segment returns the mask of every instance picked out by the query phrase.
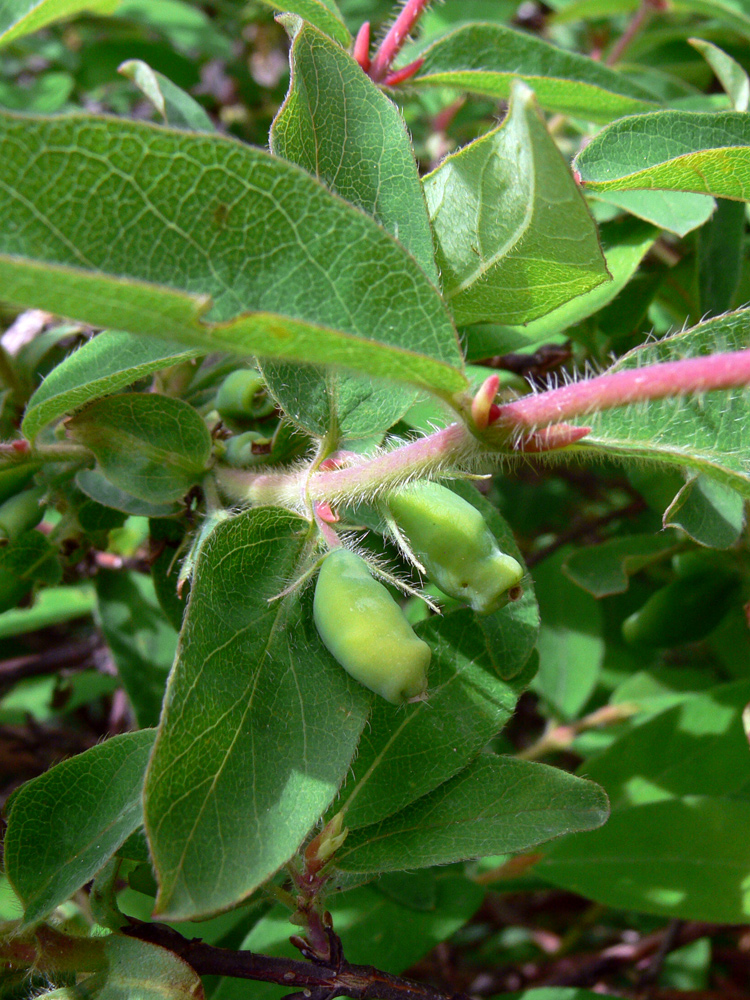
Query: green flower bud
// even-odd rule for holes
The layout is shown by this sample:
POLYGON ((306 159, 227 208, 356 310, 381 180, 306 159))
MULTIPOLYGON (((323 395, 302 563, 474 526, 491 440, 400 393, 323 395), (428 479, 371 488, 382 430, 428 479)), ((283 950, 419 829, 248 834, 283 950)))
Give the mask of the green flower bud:
POLYGON ((391 514, 432 581, 446 594, 470 606, 477 613, 488 614, 502 608, 510 598, 510 592, 520 584, 524 570, 516 559, 500 551, 495 538, 477 509, 449 489, 433 482, 421 482, 389 495, 386 502, 391 514))
POLYGON ((324 559, 317 579, 314 601, 314 620, 322 642, 337 661, 352 677, 369 689, 395 705, 422 695, 427 689, 427 669, 432 655, 429 646, 415 635, 399 606, 385 587, 373 578, 364 559, 349 550, 341 548, 332 551, 324 559))
POLYGON ((662 648, 700 640, 714 630, 728 612, 739 587, 739 578, 736 572, 710 564, 699 572, 697 567, 688 574, 679 576, 652 594, 642 607, 623 622, 622 633, 626 642, 632 645, 656 648, 662 648))
POLYGON ((218 389, 215 405, 220 415, 228 422, 241 425, 268 415, 273 412, 275 404, 266 392, 265 384, 257 371, 249 369, 239 369, 228 375, 218 389))
POLYGON ((25 531, 35 527, 42 520, 44 509, 40 502, 47 492, 44 486, 21 491, 4 502, 0 507, 0 541, 12 541, 25 531))

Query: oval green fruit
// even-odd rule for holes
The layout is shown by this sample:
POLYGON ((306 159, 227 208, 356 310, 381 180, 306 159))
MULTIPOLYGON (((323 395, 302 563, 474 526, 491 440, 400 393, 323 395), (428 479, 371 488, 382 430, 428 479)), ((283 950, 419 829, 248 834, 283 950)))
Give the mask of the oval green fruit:
POLYGON ((273 440, 258 432, 248 431, 229 438, 225 443, 225 450, 222 460, 233 467, 246 467, 264 461, 268 456, 273 440))
POLYGON ((514 557, 501 552, 494 537, 479 511, 468 502, 442 485, 432 482, 422 482, 390 494, 386 500, 387 506, 397 525, 406 537, 415 555, 424 566, 429 578, 446 594, 468 605, 478 614, 488 614, 501 608, 509 601, 511 591, 519 585, 524 573, 523 568, 514 557))
POLYGON ((336 660, 355 680, 393 704, 400 704, 423 694, 427 687, 427 669, 432 655, 429 646, 416 636, 400 608, 384 586, 373 578, 364 559, 351 551, 339 547, 325 557, 318 575, 314 600, 314 621, 321 640, 336 660))
POLYGON ((264 382, 256 370, 248 369, 239 369, 228 375, 218 389, 215 405, 222 418, 231 423, 241 425, 268 415, 273 411, 275 404, 266 391, 264 382))
POLYGON ((739 585, 737 573, 712 567, 684 576, 679 576, 652 594, 642 607, 623 622, 622 629, 623 638, 631 645, 656 648, 663 648, 700 640, 714 630, 728 612, 739 585))

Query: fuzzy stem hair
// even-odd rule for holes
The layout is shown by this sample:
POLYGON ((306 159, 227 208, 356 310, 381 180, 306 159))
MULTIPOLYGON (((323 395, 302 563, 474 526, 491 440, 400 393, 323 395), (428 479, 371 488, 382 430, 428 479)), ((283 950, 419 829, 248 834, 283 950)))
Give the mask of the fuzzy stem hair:
POLYGON ((312 518, 316 504, 336 506, 376 501, 383 494, 416 479, 462 476, 489 460, 505 460, 529 451, 541 452, 563 451, 588 432, 588 428, 564 427, 561 422, 611 408, 656 399, 742 387, 750 384, 750 349, 695 358, 659 363, 641 368, 609 373, 558 388, 532 394, 499 407, 485 436, 467 423, 459 422, 366 459, 348 452, 334 468, 307 466, 285 472, 261 473, 218 465, 215 470, 222 491, 234 500, 255 505, 278 505, 301 511, 312 518))

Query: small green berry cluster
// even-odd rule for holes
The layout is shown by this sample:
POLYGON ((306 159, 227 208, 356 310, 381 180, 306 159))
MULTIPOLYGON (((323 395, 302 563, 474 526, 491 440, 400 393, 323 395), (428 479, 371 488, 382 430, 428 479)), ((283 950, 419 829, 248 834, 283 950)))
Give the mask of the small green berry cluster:
MULTIPOLYGON (((374 579, 365 558, 339 546, 331 550, 322 562, 315 590, 314 620, 322 642, 341 666, 360 683, 395 705, 423 697, 427 689, 427 672, 432 654, 429 646, 416 635, 403 612, 384 585, 374 579)), ((515 558, 501 552, 495 538, 477 509, 447 488, 434 482, 421 482, 389 493, 383 502, 383 515, 411 559, 444 593, 483 615, 493 613, 521 595, 520 584, 524 570, 515 558)))

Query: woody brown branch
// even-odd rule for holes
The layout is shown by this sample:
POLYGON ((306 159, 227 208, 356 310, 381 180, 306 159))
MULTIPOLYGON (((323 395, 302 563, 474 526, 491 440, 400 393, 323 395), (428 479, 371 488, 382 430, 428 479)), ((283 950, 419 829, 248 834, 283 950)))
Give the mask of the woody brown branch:
POLYGON ((314 963, 262 955, 247 951, 235 951, 208 945, 198 939, 189 939, 163 924, 141 922, 131 918, 131 925, 123 929, 123 933, 171 950, 186 962, 200 975, 215 975, 274 983, 289 988, 294 994, 315 1000, 347 996, 355 1000, 468 1000, 465 994, 444 994, 425 984, 413 982, 387 973, 370 966, 356 965, 343 961, 337 969, 314 963))

